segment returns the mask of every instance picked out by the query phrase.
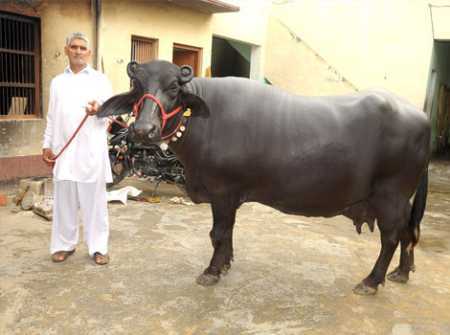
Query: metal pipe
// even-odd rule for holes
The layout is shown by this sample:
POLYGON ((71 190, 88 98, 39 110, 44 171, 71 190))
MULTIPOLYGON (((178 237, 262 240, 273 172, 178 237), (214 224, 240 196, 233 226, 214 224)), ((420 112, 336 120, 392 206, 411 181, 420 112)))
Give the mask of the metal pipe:
POLYGON ((94 37, 95 41, 94 42, 95 46, 94 47, 94 64, 93 64, 96 69, 99 70, 101 63, 101 58, 99 54, 100 50, 100 33, 102 9, 102 1, 100 0, 91 0, 93 5, 94 11, 94 37))

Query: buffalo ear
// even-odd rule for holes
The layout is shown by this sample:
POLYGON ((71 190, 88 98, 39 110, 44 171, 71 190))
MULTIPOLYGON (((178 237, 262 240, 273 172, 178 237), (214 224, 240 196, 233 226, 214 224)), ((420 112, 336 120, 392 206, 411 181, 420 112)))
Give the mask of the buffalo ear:
POLYGON ((99 111, 95 114, 99 117, 105 117, 113 115, 118 115, 127 114, 131 113, 134 105, 140 98, 142 95, 142 89, 137 85, 129 92, 120 94, 112 97, 105 102, 100 106, 99 111))
POLYGON ((127 68, 127 72, 128 76, 132 79, 136 77, 136 76, 135 72, 137 67, 139 64, 137 62, 133 61, 132 61, 128 63, 127 68))
POLYGON ((188 65, 184 65, 180 67, 180 74, 178 78, 179 80, 180 85, 183 85, 187 83, 192 80, 193 76, 194 76, 192 67, 188 65))
POLYGON ((192 117, 198 116, 206 118, 209 117, 210 113, 209 108, 205 101, 203 99, 196 95, 191 93, 186 92, 182 92, 181 95, 181 100, 184 106, 190 108, 192 112, 192 117))

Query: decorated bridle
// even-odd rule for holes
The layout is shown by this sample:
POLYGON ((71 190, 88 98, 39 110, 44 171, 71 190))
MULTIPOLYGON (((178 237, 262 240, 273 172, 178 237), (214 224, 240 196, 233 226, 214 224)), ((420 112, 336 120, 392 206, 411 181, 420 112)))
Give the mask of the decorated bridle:
MULTIPOLYGON (((132 115, 137 119, 144 103, 145 99, 149 99, 155 102, 158 106, 160 110, 162 122, 161 127, 161 139, 165 140, 171 137, 178 132, 178 130, 182 127, 182 121, 181 119, 174 131, 167 135, 163 135, 163 132, 167 124, 167 121, 178 114, 184 110, 183 106, 178 106, 168 113, 166 111, 159 99, 150 93, 146 93, 134 104, 133 108, 132 115)), ((184 129, 181 130, 184 131, 184 129)))

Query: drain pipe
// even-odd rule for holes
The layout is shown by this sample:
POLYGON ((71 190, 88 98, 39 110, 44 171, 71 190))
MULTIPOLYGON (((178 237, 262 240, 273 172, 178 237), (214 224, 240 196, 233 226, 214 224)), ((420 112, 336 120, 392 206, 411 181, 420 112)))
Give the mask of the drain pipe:
POLYGON ((94 36, 95 41, 94 56, 94 65, 95 69, 100 70, 98 71, 104 72, 104 70, 101 65, 100 48, 100 35, 102 11, 102 1, 100 0, 90 0, 93 2, 91 2, 94 12, 94 36))

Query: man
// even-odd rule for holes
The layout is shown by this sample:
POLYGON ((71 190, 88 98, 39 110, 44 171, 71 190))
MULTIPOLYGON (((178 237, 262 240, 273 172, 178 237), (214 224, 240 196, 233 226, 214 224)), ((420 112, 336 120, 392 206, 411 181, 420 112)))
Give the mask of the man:
POLYGON ((67 37, 64 51, 70 63, 64 72, 53 79, 50 86, 49 106, 43 144, 43 159, 49 166, 53 166, 54 193, 53 220, 50 250, 53 262, 64 262, 74 251, 79 239, 78 212, 79 208, 84 228, 84 239, 87 245, 89 254, 94 260, 96 264, 103 265, 109 262, 108 250, 109 228, 106 193, 106 182, 112 182, 112 178, 108 154, 106 126, 106 119, 100 119, 94 116, 89 117, 73 140, 55 161, 55 154, 60 152, 72 135, 86 114, 95 115, 100 104, 110 97, 112 93, 111 86, 106 76, 96 71, 87 64, 91 54, 88 40, 83 33, 72 33, 67 37))

